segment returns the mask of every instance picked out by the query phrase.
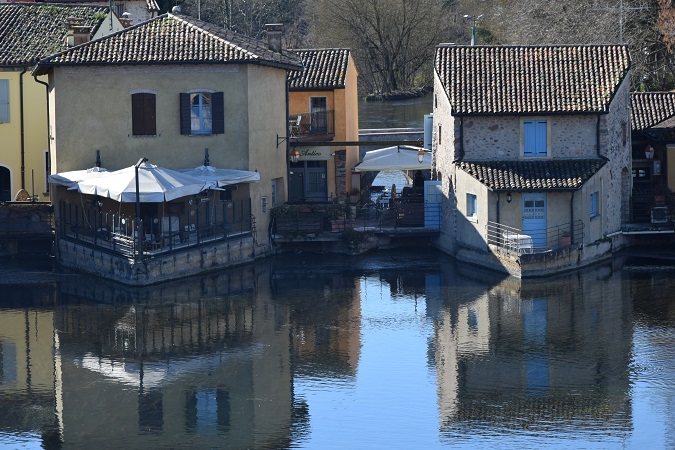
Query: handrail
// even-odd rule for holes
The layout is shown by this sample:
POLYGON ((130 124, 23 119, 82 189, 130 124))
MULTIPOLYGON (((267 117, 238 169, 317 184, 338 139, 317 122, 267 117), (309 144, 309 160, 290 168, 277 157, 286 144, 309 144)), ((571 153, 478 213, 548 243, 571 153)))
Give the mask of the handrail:
POLYGON ((529 253, 541 253, 557 249, 561 249, 581 244, 584 236, 584 224, 582 220, 578 220, 574 222, 557 225, 525 234, 520 229, 495 222, 489 221, 486 226, 486 235, 488 245, 496 246, 506 251, 518 254, 529 253))

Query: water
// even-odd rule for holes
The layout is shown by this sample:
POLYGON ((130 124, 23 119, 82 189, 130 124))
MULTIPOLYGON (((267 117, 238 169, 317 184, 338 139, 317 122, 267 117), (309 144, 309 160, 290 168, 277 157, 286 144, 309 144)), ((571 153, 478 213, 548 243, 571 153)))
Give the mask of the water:
POLYGON ((524 282, 460 264, 437 252, 400 250, 353 258, 310 254, 286 255, 240 268, 149 288, 131 289, 76 274, 55 271, 49 264, 4 263, 0 268, 0 446, 14 448, 296 448, 300 449, 387 448, 527 448, 658 449, 675 447, 675 267, 635 265, 618 260, 565 276, 524 282))
POLYGON ((422 129, 424 126, 424 115, 432 113, 433 109, 432 104, 432 95, 430 94, 422 97, 396 101, 389 101, 385 102, 373 101, 367 102, 361 99, 358 104, 359 112, 359 129, 365 129, 394 128, 417 128, 422 129))

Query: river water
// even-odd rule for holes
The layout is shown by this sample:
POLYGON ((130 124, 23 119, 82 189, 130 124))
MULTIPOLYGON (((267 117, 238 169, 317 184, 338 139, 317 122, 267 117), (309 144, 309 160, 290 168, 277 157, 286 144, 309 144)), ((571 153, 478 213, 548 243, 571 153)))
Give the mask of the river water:
POLYGON ((436 251, 403 250, 351 258, 309 254, 285 255, 235 269, 148 288, 125 288, 86 276, 53 270, 48 262, 4 263, 0 268, 0 446, 12 448, 300 448, 304 449, 521 448, 675 449, 675 268, 639 265, 624 258, 565 276, 524 282, 460 264, 436 251))

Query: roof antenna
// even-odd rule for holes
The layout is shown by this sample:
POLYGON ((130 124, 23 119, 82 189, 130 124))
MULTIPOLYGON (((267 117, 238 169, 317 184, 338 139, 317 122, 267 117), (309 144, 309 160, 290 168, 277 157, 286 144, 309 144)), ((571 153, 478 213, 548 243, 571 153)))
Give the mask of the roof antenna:
POLYGON ((204 166, 208 166, 210 165, 209 158, 208 148, 205 148, 204 166))
POLYGON ((100 151, 98 148, 96 151, 96 159, 95 166, 97 167, 101 167, 100 151))

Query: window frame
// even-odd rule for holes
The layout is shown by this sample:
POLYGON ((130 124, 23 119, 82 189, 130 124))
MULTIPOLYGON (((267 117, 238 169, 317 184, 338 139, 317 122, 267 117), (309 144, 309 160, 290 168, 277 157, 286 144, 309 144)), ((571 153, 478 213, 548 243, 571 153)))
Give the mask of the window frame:
MULTIPOLYGON (((180 93, 180 132, 182 135, 197 136, 209 136, 219 134, 224 134, 224 93, 215 91, 208 89, 195 89, 184 93, 180 93), (209 94, 211 98, 210 108, 211 110, 211 130, 206 130, 202 128, 196 129, 192 129, 193 115, 193 109, 192 100, 193 96, 198 95, 203 98, 204 94, 209 94)), ((203 115, 199 115, 201 123, 203 115)), ((201 100, 200 108, 204 107, 201 100)))
POLYGON ((589 207, 590 219, 594 219, 598 217, 599 215, 599 193, 598 191, 594 191, 590 193, 590 202, 589 207))
POLYGON ((0 79, 0 123, 10 123, 11 119, 10 112, 10 86, 9 79, 0 79))
POLYGON ((157 93, 150 91, 136 91, 131 93, 132 115, 132 136, 157 136, 157 105, 157 93))
POLYGON ((466 193, 466 214, 467 218, 477 220, 477 195, 472 193, 466 193))

